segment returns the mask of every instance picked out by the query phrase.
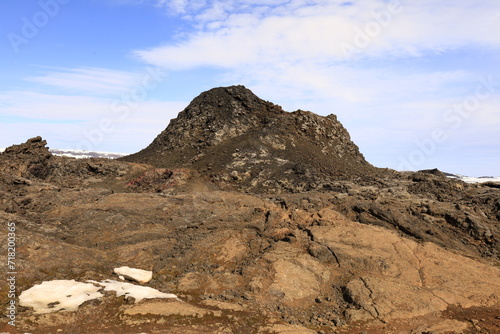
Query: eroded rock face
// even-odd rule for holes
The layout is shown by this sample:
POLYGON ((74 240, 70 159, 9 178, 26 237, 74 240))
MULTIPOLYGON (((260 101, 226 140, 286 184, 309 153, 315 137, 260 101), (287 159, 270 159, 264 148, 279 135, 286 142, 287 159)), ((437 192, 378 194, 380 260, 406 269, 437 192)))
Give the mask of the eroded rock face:
POLYGON ((331 180, 338 179, 369 178, 383 172, 367 163, 357 146, 351 141, 348 133, 334 114, 324 117, 305 111, 286 112, 279 106, 259 98, 243 86, 232 86, 213 89, 203 93, 192 101, 147 148, 121 160, 154 164, 155 166, 171 168, 179 167, 196 169, 209 176, 215 181, 236 189, 255 192, 294 192, 328 188, 331 180))
POLYGON ((397 230, 420 241, 432 242, 446 248, 459 250, 471 256, 479 256, 489 258, 500 259, 500 197, 500 193, 497 189, 482 185, 472 185, 448 179, 442 176, 437 176, 419 172, 394 174, 392 178, 381 178, 377 184, 366 186, 343 182, 336 183, 338 191, 330 200, 336 209, 352 220, 366 224, 375 225, 397 230))
POLYGON ((349 223, 333 227, 312 227, 311 233, 315 241, 327 247, 335 254, 339 262, 339 268, 359 273, 345 285, 344 296, 359 308, 348 310, 347 315, 351 320, 373 318, 385 321, 404 318, 411 318, 435 311, 443 311, 450 305, 459 305, 466 307, 481 305, 495 305, 498 301, 498 295, 500 272, 498 268, 483 264, 462 256, 453 254, 431 243, 419 244, 380 227, 361 225, 357 223, 349 223))

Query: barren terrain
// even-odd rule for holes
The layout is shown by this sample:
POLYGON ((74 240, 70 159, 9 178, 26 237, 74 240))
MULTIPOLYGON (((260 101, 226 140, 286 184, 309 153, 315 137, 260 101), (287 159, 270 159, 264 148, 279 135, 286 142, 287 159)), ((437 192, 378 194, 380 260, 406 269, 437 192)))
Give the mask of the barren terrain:
MULTIPOLYGON (((500 267, 499 250, 500 190, 496 184, 475 185, 449 179, 437 170, 408 173, 376 168, 367 163, 344 129, 333 116, 323 117, 304 111, 289 113, 270 103, 260 100, 240 85, 202 93, 146 150, 122 160, 65 158, 51 155, 42 137, 8 148, 0 157, 0 220, 3 227, 15 222, 16 232, 17 295, 42 281, 74 279, 78 281, 118 279, 112 268, 126 266, 153 271, 153 279, 142 285, 178 295, 179 299, 151 299, 138 302, 104 291, 105 297, 85 302, 77 311, 40 314, 18 305, 15 328, 7 324, 8 319, 2 314, 0 332, 17 333, 334 333, 500 333, 500 267)), ((7 263, 7 242, 1 242, 0 255, 2 263, 7 263)), ((3 287, 0 302, 5 308, 10 303, 3 287)), ((7 241, 7 229, 1 231, 2 239, 7 241)))

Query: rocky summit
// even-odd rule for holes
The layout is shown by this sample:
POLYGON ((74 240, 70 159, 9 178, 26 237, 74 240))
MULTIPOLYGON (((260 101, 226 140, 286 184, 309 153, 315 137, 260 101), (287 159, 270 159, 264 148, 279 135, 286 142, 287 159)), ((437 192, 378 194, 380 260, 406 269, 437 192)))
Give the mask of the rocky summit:
POLYGON ((399 334, 500 333, 500 190, 496 184, 469 184, 447 177, 439 171, 400 172, 376 168, 367 163, 335 116, 322 117, 306 111, 286 112, 272 103, 261 100, 243 86, 213 89, 198 96, 146 149, 120 160, 67 158, 53 155, 40 136, 7 148, 0 158, 0 261, 9 265, 0 295, 0 333, 48 333, 159 334, 163 333, 306 334, 399 334))
POLYGON ((212 89, 201 94, 190 103, 146 149, 122 159, 126 161, 148 163, 158 167, 179 168, 195 168, 218 182, 224 182, 233 189, 255 192, 297 192, 331 188, 330 181, 341 179, 366 179, 382 172, 366 161, 356 145, 352 142, 348 133, 334 115, 323 117, 307 111, 286 112, 279 106, 261 99, 244 86, 233 86, 212 89))

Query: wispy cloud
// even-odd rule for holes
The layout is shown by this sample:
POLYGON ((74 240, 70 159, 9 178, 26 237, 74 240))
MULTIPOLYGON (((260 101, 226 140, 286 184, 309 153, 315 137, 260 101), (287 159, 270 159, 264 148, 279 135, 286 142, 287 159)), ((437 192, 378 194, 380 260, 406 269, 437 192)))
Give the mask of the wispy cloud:
POLYGON ((106 106, 110 104, 110 100, 93 97, 78 95, 69 96, 65 95, 41 93, 30 91, 5 91, 0 93, 0 100, 8 101, 8 104, 0 105, 0 110, 3 116, 10 115, 20 117, 48 120, 61 121, 59 120, 79 121, 96 117, 106 110, 106 106))
POLYGON ((72 69, 50 68, 40 75, 26 78, 26 80, 35 84, 24 90, 16 90, 0 91, 0 111, 2 127, 0 134, 0 146, 6 146, 24 141, 28 138, 37 135, 43 135, 52 147, 63 148, 79 148, 97 150, 119 151, 132 153, 148 145, 154 138, 185 106, 186 102, 166 101, 159 101, 151 97, 150 93, 161 84, 161 74, 152 68, 147 68, 140 72, 129 72, 100 68, 79 67, 72 69), (104 131, 102 124, 106 124, 104 131))
POLYGON ((346 5, 346 1, 317 0, 277 1, 186 1, 182 0, 172 1, 157 0, 157 3, 174 13, 183 14, 186 19, 190 19, 201 29, 182 44, 155 48, 136 52, 144 60, 159 63, 158 54, 163 55, 161 65, 180 67, 181 54, 187 56, 182 64, 187 66, 208 65, 228 66, 280 57, 287 55, 287 59, 300 59, 312 57, 327 57, 331 60, 344 60, 343 43, 353 44, 357 34, 364 33, 370 40, 367 47, 360 49, 356 56, 413 56, 428 52, 441 52, 471 44, 500 46, 500 35, 492 33, 498 26, 497 16, 500 9, 499 1, 489 0, 470 4, 466 2, 426 0, 420 1, 401 1, 361 0, 346 5), (211 53, 203 60, 202 54, 198 54, 198 59, 189 51, 219 49, 218 60, 211 53))
POLYGON ((106 69, 102 68, 81 67, 79 68, 61 68, 51 69, 43 72, 43 74, 26 78, 26 80, 47 86, 70 92, 84 93, 94 95, 105 95, 122 93, 137 84, 140 79, 140 75, 136 73, 106 69))

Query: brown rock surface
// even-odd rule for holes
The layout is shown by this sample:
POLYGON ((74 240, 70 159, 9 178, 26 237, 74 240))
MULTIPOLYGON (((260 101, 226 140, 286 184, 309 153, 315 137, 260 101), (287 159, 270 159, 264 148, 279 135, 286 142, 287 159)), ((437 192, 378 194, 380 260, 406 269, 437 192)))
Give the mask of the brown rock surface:
POLYGON ((457 305, 465 308, 478 305, 491 306, 499 302, 500 270, 496 267, 480 263, 469 258, 448 252, 431 243, 418 243, 401 237, 381 227, 361 225, 357 223, 338 224, 334 227, 311 227, 313 240, 329 248, 338 258, 340 267, 354 274, 354 278, 347 283, 344 292, 346 298, 360 308, 349 311, 349 318, 355 319, 369 316, 386 322, 392 319, 410 318, 434 311, 443 311, 450 305, 457 305))
MULTIPOLYGON (((450 305, 463 308, 476 307, 494 308, 498 306, 500 291, 500 271, 497 266, 450 252, 432 243, 419 243, 382 227, 351 222, 330 208, 331 204, 307 209, 285 208, 260 197, 229 192, 216 192, 171 194, 106 192, 98 187, 81 191, 80 201, 22 215, 2 213, 2 223, 16 221, 19 244, 18 263, 19 267, 18 286, 21 291, 43 280, 60 279, 108 279, 114 267, 121 265, 151 269, 156 273, 148 285, 163 291, 180 294, 186 304, 174 308, 172 302, 161 302, 162 308, 150 301, 131 307, 126 302, 106 301, 98 305, 88 304, 71 317, 71 326, 66 323, 67 314, 59 313, 50 316, 55 326, 66 330, 79 321, 84 328, 97 328, 86 324, 83 315, 106 307, 107 316, 95 315, 95 320, 103 324, 97 329, 103 332, 129 328, 130 332, 174 329, 182 333, 197 330, 216 333, 224 329, 229 333, 245 333, 239 326, 244 322, 248 333, 300 331, 301 327, 329 332, 349 329, 342 324, 362 322, 368 324, 408 321, 407 328, 438 328, 443 320, 414 322, 416 318, 445 313, 450 305), (198 313, 194 317, 181 312, 181 308, 198 313), (164 306, 178 313, 162 312, 164 306)), ((43 318, 27 310, 18 312, 20 327, 39 333, 51 328, 43 318)), ((44 191, 43 200, 56 201, 62 190, 50 189, 44 191)), ((63 190, 70 197, 73 190, 63 190)))

